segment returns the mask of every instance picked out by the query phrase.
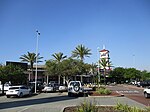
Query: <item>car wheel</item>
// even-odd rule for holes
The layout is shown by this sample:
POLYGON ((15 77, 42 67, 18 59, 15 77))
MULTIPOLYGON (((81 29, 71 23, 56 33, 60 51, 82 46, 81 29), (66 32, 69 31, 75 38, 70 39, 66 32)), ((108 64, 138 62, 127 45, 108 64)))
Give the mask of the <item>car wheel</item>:
POLYGON ((88 93, 83 93, 83 97, 88 97, 88 93))
POLYGON ((63 91, 58 91, 61 93, 63 93, 63 91))
POLYGON ((148 95, 145 91, 144 96, 145 98, 149 98, 149 93, 148 95))
POLYGON ((9 98, 11 97, 7 95, 7 98, 9 98))
POLYGON ((19 96, 20 98, 23 97, 23 93, 21 92, 19 96))
POLYGON ((32 94, 31 90, 29 93, 29 96, 33 95, 32 94))
POLYGON ((68 96, 71 97, 72 95, 72 93, 70 92, 68 92, 68 96))

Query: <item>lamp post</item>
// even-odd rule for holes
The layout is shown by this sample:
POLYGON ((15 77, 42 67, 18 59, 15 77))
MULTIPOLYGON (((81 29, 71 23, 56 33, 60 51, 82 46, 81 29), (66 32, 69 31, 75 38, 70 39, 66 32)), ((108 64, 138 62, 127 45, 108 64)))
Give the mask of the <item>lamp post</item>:
POLYGON ((36 50, 36 69, 35 73, 36 71, 35 76, 35 92, 36 94, 37 86, 37 68, 38 62, 37 64, 38 56, 38 39, 40 35, 40 33, 37 29, 36 32, 37 35, 35 36, 37 37, 36 50))
POLYGON ((99 47, 97 47, 97 51, 98 63, 98 80, 100 83, 100 70, 99 72, 100 67, 99 60, 100 62, 99 57, 99 47))

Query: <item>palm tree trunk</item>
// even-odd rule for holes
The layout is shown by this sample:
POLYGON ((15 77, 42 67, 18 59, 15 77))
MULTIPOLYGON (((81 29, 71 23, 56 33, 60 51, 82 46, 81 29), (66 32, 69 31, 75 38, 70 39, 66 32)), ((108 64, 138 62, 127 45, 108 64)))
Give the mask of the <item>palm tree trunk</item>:
POLYGON ((83 82, 83 76, 81 74, 81 82, 83 82))
POLYGON ((2 95, 4 95, 4 83, 2 83, 2 95))
POLYGON ((76 80, 77 80, 75 75, 74 77, 76 82, 76 80))
POLYGON ((106 69, 104 67, 104 83, 106 86, 106 69))
POLYGON ((30 63, 31 74, 32 78, 34 76, 33 73, 33 63, 30 63))
POLYGON ((47 85, 49 82, 49 76, 47 74, 47 85))
POLYGON ((63 76, 63 83, 65 86, 65 80, 66 82, 65 76, 63 76))
POLYGON ((29 69, 29 74, 28 79, 30 82, 31 78, 31 73, 29 69))
POLYGON ((60 84, 60 75, 58 75, 58 84, 60 84))

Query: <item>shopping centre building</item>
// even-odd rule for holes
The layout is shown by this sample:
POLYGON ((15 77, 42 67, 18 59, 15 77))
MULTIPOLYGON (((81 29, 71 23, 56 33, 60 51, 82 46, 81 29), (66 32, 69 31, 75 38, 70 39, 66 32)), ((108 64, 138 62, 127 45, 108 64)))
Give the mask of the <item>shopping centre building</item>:
MULTIPOLYGON (((64 79, 65 77, 60 77, 52 75, 47 74, 46 70, 46 66, 44 65, 37 65, 37 81, 45 82, 47 83, 51 81, 54 81, 58 83, 62 83, 60 84, 64 83, 64 79)), ((33 66, 33 72, 30 68, 29 70, 29 65, 27 63, 15 62, 6 62, 6 65, 10 64, 21 65, 22 68, 26 69, 26 72, 25 72, 27 75, 28 81, 35 81, 36 67, 36 65, 33 66)), ((74 76, 66 77, 67 78, 71 80, 81 80, 85 83, 92 83, 93 78, 99 73, 93 74, 91 73, 93 72, 90 73, 86 75, 78 75, 74 76), (82 80, 81 78, 82 76, 82 80)), ((103 59, 104 57, 108 62, 110 59, 109 54, 109 50, 106 50, 104 47, 103 49, 99 51, 99 60, 103 59)), ((103 66, 102 68, 99 64, 98 67, 97 71, 98 69, 101 75, 102 73, 103 75, 104 70, 103 72, 103 66)), ((106 68, 107 72, 111 71, 110 70, 110 68, 108 65, 106 68)))

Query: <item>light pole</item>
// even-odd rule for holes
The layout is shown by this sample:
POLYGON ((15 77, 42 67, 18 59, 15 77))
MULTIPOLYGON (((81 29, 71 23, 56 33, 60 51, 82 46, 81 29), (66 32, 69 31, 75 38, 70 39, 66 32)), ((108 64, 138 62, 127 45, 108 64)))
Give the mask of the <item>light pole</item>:
POLYGON ((100 62, 99 57, 99 47, 97 47, 97 51, 98 63, 98 79, 99 77, 98 81, 100 82, 100 70, 99 72, 100 67, 99 60, 100 62))
POLYGON ((37 64, 38 56, 38 39, 40 35, 40 33, 37 29, 36 32, 37 35, 35 36, 37 37, 36 50, 36 67, 35 80, 35 92, 36 94, 37 86, 37 68, 38 62, 37 64))

